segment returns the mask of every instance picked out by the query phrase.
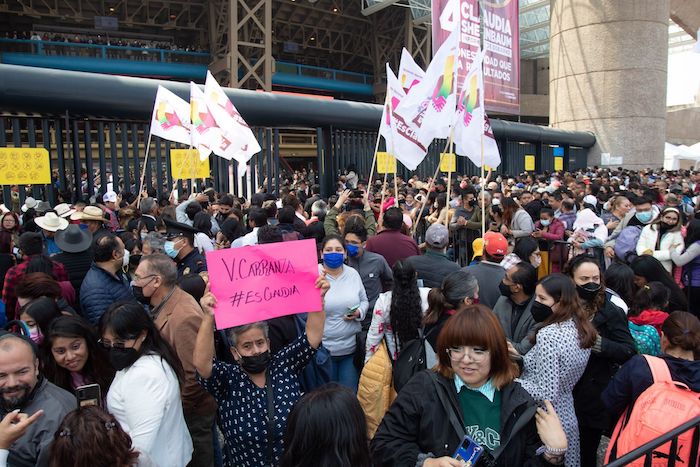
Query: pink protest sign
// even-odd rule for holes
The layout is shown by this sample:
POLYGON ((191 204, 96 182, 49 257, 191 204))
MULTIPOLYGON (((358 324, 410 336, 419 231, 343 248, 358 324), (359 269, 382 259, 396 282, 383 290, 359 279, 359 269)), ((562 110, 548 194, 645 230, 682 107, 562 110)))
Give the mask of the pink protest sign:
POLYGON ((207 252, 206 257, 210 283, 210 289, 217 299, 215 318, 217 329, 224 329, 236 326, 296 313, 320 311, 322 307, 320 292, 315 286, 315 281, 318 276, 318 266, 315 240, 301 240, 292 242, 277 243, 219 250, 207 252))

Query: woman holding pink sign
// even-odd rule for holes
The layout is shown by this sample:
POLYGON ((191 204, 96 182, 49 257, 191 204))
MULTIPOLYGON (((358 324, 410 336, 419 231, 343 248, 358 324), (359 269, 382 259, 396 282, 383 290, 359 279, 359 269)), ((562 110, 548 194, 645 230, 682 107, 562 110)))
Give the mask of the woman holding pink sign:
MULTIPOLYGON (((193 362, 203 386, 216 399, 219 409, 220 421, 219 425, 229 447, 230 465, 247 466, 277 465, 283 452, 282 441, 288 415, 301 395, 299 375, 315 354, 322 341, 325 317, 324 311, 308 313, 305 333, 273 355, 270 354, 267 323, 263 321, 237 326, 227 330, 231 353, 237 363, 231 364, 214 360, 214 307, 217 299, 208 290, 200 301, 205 314, 196 339, 193 362)), ((330 286, 322 274, 315 282, 323 298, 330 286)))
POLYGON ((323 265, 319 265, 319 272, 324 273, 330 285, 330 289, 326 295, 324 302, 324 310, 326 314, 326 320, 323 338, 323 344, 329 351, 332 357, 333 365, 331 380, 339 383, 357 392, 359 377, 357 370, 354 364, 354 355, 356 351, 356 336, 361 330, 361 324, 368 310, 369 302, 360 274, 354 269, 344 264, 346 253, 345 243, 341 236, 335 235, 328 235, 321 244, 323 265))

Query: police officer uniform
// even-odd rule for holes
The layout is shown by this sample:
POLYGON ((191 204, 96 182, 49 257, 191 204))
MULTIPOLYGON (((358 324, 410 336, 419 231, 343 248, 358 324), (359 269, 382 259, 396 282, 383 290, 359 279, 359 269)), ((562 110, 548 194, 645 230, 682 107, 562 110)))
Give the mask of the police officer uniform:
POLYGON ((207 267, 205 257, 199 253, 198 249, 194 247, 194 236, 197 232, 197 230, 185 224, 166 219, 164 221, 166 228, 166 238, 173 240, 180 236, 185 236, 189 238, 193 250, 184 257, 176 260, 178 272, 178 278, 188 274, 199 274, 203 272, 207 272, 207 267))

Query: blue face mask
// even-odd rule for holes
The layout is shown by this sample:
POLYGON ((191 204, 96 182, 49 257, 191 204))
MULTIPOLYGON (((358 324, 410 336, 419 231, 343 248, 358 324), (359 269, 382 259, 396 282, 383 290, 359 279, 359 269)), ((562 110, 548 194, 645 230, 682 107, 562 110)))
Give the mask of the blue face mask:
POLYGON ((544 220, 540 220, 541 225, 545 227, 549 226, 551 222, 551 220, 546 220, 542 219, 544 220))
POLYGON ((647 211, 643 212, 637 212, 635 215, 637 219, 641 222, 645 224, 649 223, 652 219, 653 213, 650 211, 647 211))
POLYGON ((337 252, 332 252, 328 253, 323 253, 323 261, 328 268, 332 269, 336 269, 342 266, 344 261, 344 254, 337 252))
POLYGON ((179 253, 180 249, 175 249, 173 241, 166 241, 164 244, 164 251, 170 258, 175 259, 179 253))
POLYGON ((360 248, 359 246, 352 244, 347 243, 346 249, 347 247, 347 252, 349 257, 354 257, 358 256, 360 248))

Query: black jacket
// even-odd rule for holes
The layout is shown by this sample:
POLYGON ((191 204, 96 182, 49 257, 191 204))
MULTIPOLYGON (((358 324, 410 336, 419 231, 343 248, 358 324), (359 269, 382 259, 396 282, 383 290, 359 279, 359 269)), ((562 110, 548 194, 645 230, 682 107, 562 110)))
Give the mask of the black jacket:
POLYGON ((83 281, 92 264, 92 257, 93 259, 92 249, 89 249, 83 252, 77 253, 62 252, 52 257, 53 260, 62 263, 65 268, 71 283, 76 292, 79 291, 83 281))
POLYGON ((606 431, 612 429, 612 420, 605 408, 601 399, 601 394, 612 378, 619 367, 636 354, 635 343, 630 333, 626 315, 620 308, 611 303, 608 296, 602 310, 596 313, 592 323, 602 338, 601 352, 593 351, 583 374, 573 391, 575 409, 579 425, 582 426, 606 431))
POLYGON ((447 255, 429 248, 424 255, 418 256, 413 256, 406 259, 413 265, 416 270, 418 279, 423 279, 423 286, 428 288, 441 287, 444 279, 448 275, 461 269, 459 265, 453 261, 449 260, 447 255))
MULTIPOLYGON (((452 456, 462 441, 465 433, 461 410, 454 382, 430 370, 426 370, 414 376, 402 390, 384 417, 371 443, 374 466, 414 467, 420 458, 452 456)), ((493 452, 497 466, 541 466, 550 465, 535 452, 542 444, 536 431, 535 418, 536 405, 529 395, 518 383, 514 382, 501 389, 501 446, 493 452)), ((481 459, 477 465, 482 465, 481 459)))
MULTIPOLYGON (((602 394, 602 401, 608 410, 613 421, 617 421, 627 407, 633 404, 638 398, 653 382, 651 371, 645 359, 641 354, 633 357, 620 368, 602 394)), ((661 355, 662 359, 667 363, 672 379, 687 385, 693 391, 700 394, 700 361, 688 361, 668 355, 661 355)))

